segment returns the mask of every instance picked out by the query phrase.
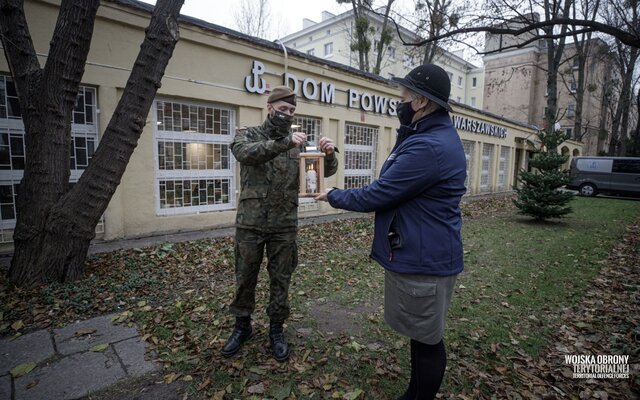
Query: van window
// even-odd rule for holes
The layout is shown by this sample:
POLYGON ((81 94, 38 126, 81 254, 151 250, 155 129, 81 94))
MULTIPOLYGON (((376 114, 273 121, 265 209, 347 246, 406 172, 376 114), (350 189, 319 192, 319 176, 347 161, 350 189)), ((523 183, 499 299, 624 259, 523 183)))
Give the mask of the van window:
POLYGON ((614 160, 613 165, 612 172, 617 173, 621 173, 640 174, 640 159, 636 160, 614 160))
POLYGON ((612 159, 585 158, 582 159, 577 159, 576 167, 580 171, 610 173, 612 166, 612 159))

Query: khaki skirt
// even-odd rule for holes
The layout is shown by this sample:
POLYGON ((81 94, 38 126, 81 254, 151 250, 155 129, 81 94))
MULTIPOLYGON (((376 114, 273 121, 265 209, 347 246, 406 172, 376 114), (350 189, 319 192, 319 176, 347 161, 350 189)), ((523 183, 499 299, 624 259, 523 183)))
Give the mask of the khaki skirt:
POLYGON ((399 274, 385 269, 385 309, 384 314, 385 320, 395 331, 417 341, 427 344, 437 344, 443 337, 446 317, 454 290, 457 275, 447 276, 440 276, 405 274, 399 274))

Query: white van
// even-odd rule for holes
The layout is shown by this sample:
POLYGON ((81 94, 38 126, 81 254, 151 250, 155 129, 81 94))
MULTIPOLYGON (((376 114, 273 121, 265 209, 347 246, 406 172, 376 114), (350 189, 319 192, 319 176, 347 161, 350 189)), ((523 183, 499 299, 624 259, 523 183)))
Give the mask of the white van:
POLYGON ((585 196, 594 196, 599 193, 608 194, 615 194, 636 196, 640 196, 640 158, 620 157, 575 157, 571 163, 570 172, 572 179, 570 183, 567 187, 569 189, 578 190, 580 195, 585 196))

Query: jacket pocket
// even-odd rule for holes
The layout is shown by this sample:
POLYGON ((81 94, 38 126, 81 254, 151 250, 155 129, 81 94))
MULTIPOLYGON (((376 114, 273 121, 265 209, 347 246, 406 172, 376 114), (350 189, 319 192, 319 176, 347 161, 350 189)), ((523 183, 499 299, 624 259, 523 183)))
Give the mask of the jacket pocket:
POLYGON ((436 302, 437 284, 434 282, 421 282, 405 280, 401 280, 396 283, 396 287, 398 291, 398 298, 400 310, 408 314, 423 317, 429 316, 435 314, 434 306, 436 302))

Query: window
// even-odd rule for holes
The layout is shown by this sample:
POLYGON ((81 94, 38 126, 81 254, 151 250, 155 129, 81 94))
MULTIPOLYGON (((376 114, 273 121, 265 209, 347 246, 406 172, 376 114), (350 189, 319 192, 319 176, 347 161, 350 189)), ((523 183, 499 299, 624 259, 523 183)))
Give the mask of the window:
POLYGON ((155 100, 154 105, 155 113, 156 187, 157 193, 156 210, 159 215, 200 212, 230 209, 234 207, 234 173, 235 165, 229 148, 234 135, 235 111, 226 107, 168 100, 155 100))
POLYGON ((296 42, 293 42, 293 46, 295 49, 296 45, 296 42))
POLYGON ((477 87, 477 78, 475 77, 473 78, 472 79, 472 87, 475 88, 477 87))
POLYGON ((571 93, 575 93, 577 89, 577 85, 576 81, 572 79, 570 83, 570 91, 571 93))
POLYGON ((459 103, 463 102, 462 101, 461 97, 459 96, 457 96, 456 101, 459 103))
POLYGON ((313 41, 313 36, 309 36, 309 42, 313 41))
POLYGON ((566 128, 565 131, 567 138, 573 138, 573 129, 571 128, 566 128))
POLYGON ((403 64, 405 68, 410 68, 414 66, 415 64, 414 57, 411 55, 407 53, 404 53, 403 56, 403 64))
POLYGON ((463 77, 462 76, 458 76, 458 86, 462 86, 463 81, 463 77))
POLYGON ((451 82, 453 79, 453 73, 451 72, 447 72, 448 75, 451 82))
POLYGON ((471 104, 469 104, 473 107, 476 107, 476 97, 471 97, 471 104))
MULTIPOLYGON (((15 201, 17 196, 20 182, 24 174, 26 158, 24 138, 24 126, 21 115, 16 89, 10 76, 0 75, 0 228, 0 242, 11 242, 12 234, 16 221, 15 201)), ((77 181, 90 162, 98 143, 97 104, 97 92, 95 88, 80 86, 72 114, 70 153, 70 187, 77 181)), ((104 223, 102 219, 96 228, 96 234, 104 231, 104 223)))
POLYGON ((498 181, 497 186, 499 191, 504 191, 506 184, 506 170, 509 162, 510 148, 505 146, 501 146, 501 150, 498 169, 498 181))
POLYGON ((308 51, 307 49, 307 54, 311 56, 314 56, 315 54, 315 49, 309 49, 308 51))
POLYGON ((389 57, 390 60, 395 60, 396 54, 396 49, 393 47, 388 47, 389 57))
POLYGON ((365 186, 371 183, 375 176, 376 154, 376 147, 378 132, 378 128, 352 123, 347 123, 345 131, 345 153, 344 188, 357 188, 365 186))
POLYGON ((481 173, 480 186, 480 192, 489 192, 491 189, 490 185, 491 171, 492 158, 494 145, 485 143, 483 145, 481 173))
POLYGON ((373 46, 372 50, 373 54, 377 55, 378 54, 379 40, 375 39, 374 40, 373 46))
POLYGON ((567 108, 567 117, 574 117, 575 115, 575 104, 569 104, 567 108))
POLYGON ((333 44, 332 42, 330 43, 326 43, 324 46, 324 55, 325 57, 330 56, 333 54, 333 44))
POLYGON ((577 69, 579 68, 580 60, 578 56, 576 56, 573 58, 572 67, 573 69, 577 69))
MULTIPOLYGON (((466 164, 466 172, 465 187, 468 187, 468 185, 471 180, 472 168, 473 162, 474 146, 475 142, 464 140, 462 142, 465 154, 466 164)), ((467 194, 471 193, 467 189, 467 194)))
POLYGON ((636 159, 620 159, 618 160, 613 160, 612 172, 617 173, 640 174, 640 160, 636 159))
MULTIPOLYGON (((306 133, 308 142, 310 146, 318 146, 318 142, 321 134, 321 119, 319 118, 309 116, 295 115, 293 125, 299 126, 295 129, 306 133)), ((299 198, 299 204, 298 211, 301 212, 314 211, 319 210, 319 203, 312 198, 299 198)))
POLYGON ((328 37, 331 33, 331 30, 329 29, 326 30, 326 34, 328 37))

